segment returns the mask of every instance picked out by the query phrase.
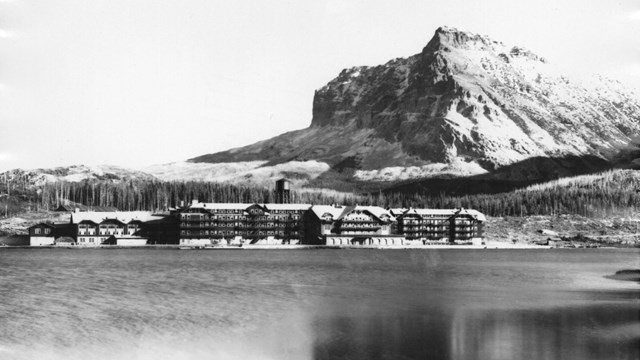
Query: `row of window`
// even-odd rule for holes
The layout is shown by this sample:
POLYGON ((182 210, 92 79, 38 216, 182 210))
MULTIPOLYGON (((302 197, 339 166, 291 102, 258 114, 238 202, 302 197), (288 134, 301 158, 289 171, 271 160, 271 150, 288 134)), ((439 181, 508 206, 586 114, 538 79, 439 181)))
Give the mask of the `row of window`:
MULTIPOLYGON (((200 220, 215 219, 231 220, 244 218, 247 216, 239 214, 235 212, 230 213, 223 213, 205 214, 197 213, 199 214, 186 213, 182 213, 181 216, 183 220, 196 221, 200 220)), ((248 213, 254 217, 256 217, 267 220, 267 217, 275 219, 281 218, 283 216, 273 215, 266 215, 262 212, 256 211, 251 211, 248 213)), ((273 213, 281 214, 286 214, 284 215, 293 214, 293 219, 300 219, 301 213, 296 211, 292 211, 286 212, 283 210, 271 212, 273 213)))
POLYGON ((180 226, 184 228, 194 228, 217 227, 238 227, 242 228, 249 227, 283 227, 281 228, 290 227, 295 227, 295 225, 290 223, 277 223, 279 222, 271 223, 265 223, 243 222, 230 222, 226 223, 210 222, 212 223, 206 222, 198 223, 194 224, 182 222, 180 226))
MULTIPOLYGON (((126 225, 106 224, 99 224, 93 225, 85 223, 80 223, 79 225, 78 223, 78 228, 93 228, 97 227, 104 228, 113 228, 117 227, 122 228, 126 225)), ((139 224, 135 223, 136 224, 126 224, 127 227, 131 228, 135 228, 139 227, 139 224)))
POLYGON ((472 217, 468 216, 442 215, 424 215, 420 216, 413 215, 413 216, 398 217, 398 221, 405 221, 428 220, 432 219, 439 220, 448 220, 452 218, 452 217, 456 219, 457 220, 461 220, 476 221, 476 219, 472 217))
MULTIPOLYGON (((259 231, 254 234, 248 234, 244 231, 230 230, 211 230, 213 231, 204 230, 198 231, 182 230, 181 233, 182 236, 198 235, 202 236, 213 235, 235 235, 239 236, 248 235, 259 235, 274 236, 276 235, 281 236, 285 236, 285 231, 259 231)), ((288 233, 288 235, 292 236, 296 236, 299 234, 296 230, 288 233)))
POLYGON ((400 227, 408 230, 433 230, 446 229, 463 230, 469 230, 478 229, 478 226, 476 224, 462 225, 457 224, 453 226, 447 225, 436 225, 438 226, 430 225, 407 225, 400 227))

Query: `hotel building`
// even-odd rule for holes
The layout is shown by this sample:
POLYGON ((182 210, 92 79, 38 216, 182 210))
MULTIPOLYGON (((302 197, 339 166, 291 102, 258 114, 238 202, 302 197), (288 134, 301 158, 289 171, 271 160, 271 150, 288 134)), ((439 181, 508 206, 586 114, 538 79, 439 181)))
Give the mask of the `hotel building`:
POLYGON ((306 204, 291 204, 203 203, 194 201, 190 206, 180 211, 180 245, 193 245, 200 246, 220 244, 239 244, 243 243, 256 244, 299 244, 304 236, 303 216, 312 205, 306 204))
POLYGON ((415 242, 420 242, 424 244, 453 243, 474 243, 483 242, 484 232, 484 225, 486 218, 483 214, 475 210, 465 209, 411 209, 394 209, 391 211, 396 217, 398 221, 398 231, 404 235, 408 241, 415 242))
POLYGON ((327 245, 403 245, 405 240, 403 235, 396 233, 396 220, 390 212, 380 207, 372 206, 336 206, 316 205, 311 208, 307 215, 306 220, 307 235, 305 243, 327 245))
POLYGON ((163 219, 165 216, 153 215, 149 212, 136 211, 134 212, 80 212, 71 214, 71 224, 75 225, 77 231, 75 235, 77 245, 84 246, 116 245, 127 246, 136 246, 145 245, 148 240, 148 236, 142 236, 141 231, 145 223, 150 221, 163 219))

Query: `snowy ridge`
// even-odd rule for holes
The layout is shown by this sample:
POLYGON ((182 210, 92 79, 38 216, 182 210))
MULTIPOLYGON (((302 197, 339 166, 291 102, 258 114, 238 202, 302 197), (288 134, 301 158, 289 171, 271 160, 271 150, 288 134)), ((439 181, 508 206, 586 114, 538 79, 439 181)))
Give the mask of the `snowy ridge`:
POLYGON ((141 171, 129 169, 123 167, 110 165, 73 165, 73 166, 44 169, 35 169, 25 170, 17 169, 6 172, 9 179, 15 179, 20 178, 32 185, 40 186, 46 183, 53 183, 62 181, 67 182, 79 182, 87 180, 94 180, 107 181, 116 183, 129 180, 158 180, 151 175, 141 171))
MULTIPOLYGON (((416 156, 428 164, 476 162, 488 171, 534 157, 594 156, 607 160, 630 142, 630 135, 640 133, 640 103, 635 93, 616 82, 597 75, 584 79, 566 77, 545 59, 521 47, 506 45, 486 37, 450 28, 440 28, 421 54, 405 59, 395 59, 382 66, 349 68, 317 92, 312 126, 330 126, 356 124, 363 128, 374 128, 381 137, 399 141, 407 155, 416 156)), ((405 171, 419 177, 424 174, 419 171, 405 171)), ((357 176, 370 177, 362 172, 357 172, 357 176)))
POLYGON ((377 170, 357 170, 354 175, 354 178, 360 181, 399 181, 422 178, 428 178, 444 176, 450 176, 463 177, 484 174, 488 171, 475 162, 466 162, 458 160, 451 163, 437 163, 421 166, 417 166, 403 167, 399 166, 395 167, 387 167, 377 170))
POLYGON ((301 186, 329 169, 329 165, 324 162, 313 161, 294 161, 265 167, 266 161, 254 161, 210 164, 206 163, 179 162, 150 166, 143 170, 160 179, 168 181, 181 180, 225 182, 241 185, 273 186, 276 180, 285 177, 291 180, 295 186, 301 186))
MULTIPOLYGON (((406 58, 397 58, 377 66, 358 66, 345 69, 315 93, 311 126, 243 147, 193 158, 193 162, 212 163, 263 161, 272 164, 314 160, 328 165, 334 173, 347 174, 355 181, 393 181, 445 176, 464 177, 488 173, 536 158, 583 159, 594 164, 611 161, 632 143, 632 136, 640 133, 640 102, 638 96, 618 82, 599 76, 577 79, 565 75, 549 61, 520 46, 508 45, 485 36, 444 27, 439 29, 420 53, 406 58)), ((568 164, 566 168, 535 171, 538 175, 580 173, 580 169, 568 164)), ((544 166, 566 166, 561 162, 538 162, 544 166)), ((528 175, 512 174, 519 179, 528 175)), ((309 178, 318 176, 314 171, 309 178)))

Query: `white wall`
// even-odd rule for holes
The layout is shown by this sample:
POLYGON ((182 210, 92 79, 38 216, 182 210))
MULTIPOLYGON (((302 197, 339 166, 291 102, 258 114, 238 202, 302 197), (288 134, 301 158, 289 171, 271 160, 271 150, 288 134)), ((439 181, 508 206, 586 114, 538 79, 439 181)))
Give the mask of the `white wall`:
POLYGON ((191 239, 187 238, 185 239, 181 238, 180 241, 179 245, 187 245, 198 246, 211 245, 212 241, 209 239, 191 239))
POLYGON ((32 236, 31 238, 30 236, 30 246, 42 246, 53 245, 55 240, 54 237, 46 237, 42 236, 40 237, 36 236, 32 236))
POLYGON ((147 239, 145 238, 136 238, 134 239, 117 239, 116 244, 116 245, 121 246, 143 246, 147 244, 147 239))

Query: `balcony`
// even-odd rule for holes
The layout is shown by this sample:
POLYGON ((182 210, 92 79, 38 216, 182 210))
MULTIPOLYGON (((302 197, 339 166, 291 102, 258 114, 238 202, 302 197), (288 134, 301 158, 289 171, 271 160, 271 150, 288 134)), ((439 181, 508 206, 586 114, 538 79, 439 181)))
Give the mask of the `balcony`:
POLYGON ((375 231, 380 230, 381 226, 367 226, 357 225, 353 224, 355 225, 344 225, 340 226, 340 230, 357 231, 375 231))
POLYGON ((354 220, 344 219, 346 220, 342 220, 342 224, 379 224, 379 221, 371 220, 354 220))
POLYGON ((247 230, 252 231, 258 230, 271 231, 275 230, 278 228, 275 226, 270 226, 252 225, 247 225, 249 226, 245 227, 247 230))
POLYGON ((197 224, 184 224, 179 227, 182 229, 207 229, 211 227, 209 225, 197 224))
POLYGON ((195 219, 191 218, 181 218, 180 221, 183 222, 198 222, 209 221, 212 219, 206 218, 195 219))

